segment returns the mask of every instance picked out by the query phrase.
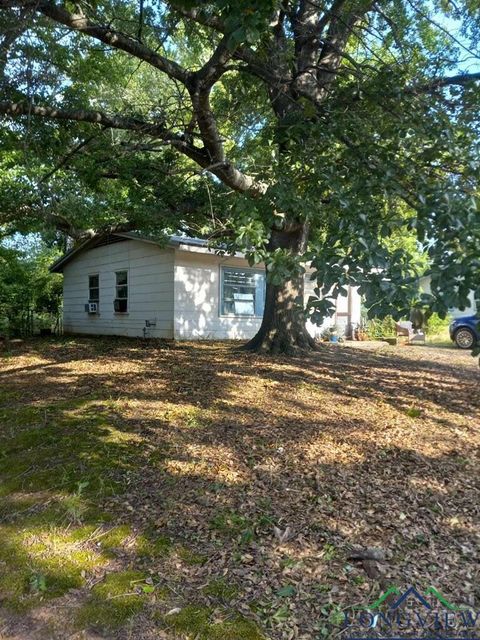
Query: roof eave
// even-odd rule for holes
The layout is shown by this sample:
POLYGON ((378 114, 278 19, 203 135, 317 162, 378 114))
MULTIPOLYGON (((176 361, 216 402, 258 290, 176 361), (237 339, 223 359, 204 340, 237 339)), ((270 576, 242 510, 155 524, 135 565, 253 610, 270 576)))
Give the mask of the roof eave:
POLYGON ((68 263, 79 252, 86 248, 88 244, 92 242, 93 238, 88 238, 76 247, 75 247, 70 250, 58 259, 48 268, 51 273, 62 273, 64 265, 68 263))

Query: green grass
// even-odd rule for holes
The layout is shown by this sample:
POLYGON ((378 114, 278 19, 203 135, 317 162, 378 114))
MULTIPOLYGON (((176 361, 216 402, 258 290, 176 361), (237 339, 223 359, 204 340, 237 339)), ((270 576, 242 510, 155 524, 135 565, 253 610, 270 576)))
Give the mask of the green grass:
POLYGON ((0 592, 4 605, 13 610, 23 611, 37 605, 40 599, 45 600, 59 597, 65 594, 69 589, 83 586, 86 573, 105 564, 108 560, 102 553, 83 545, 81 536, 73 536, 70 530, 54 526, 55 517, 50 510, 25 522, 22 530, 13 524, 0 526, 0 536, 2 543, 0 547, 0 562, 2 569, 0 576, 0 592))
POLYGON ((144 608, 148 596, 144 590, 148 586, 145 582, 145 575, 137 571, 124 571, 126 572, 111 573, 101 582, 93 587, 89 600, 80 608, 77 617, 77 624, 82 628, 90 627, 102 630, 111 630, 119 628, 144 608))
MULTIPOLYGON (((93 628, 101 630, 117 630, 140 613, 154 593, 157 600, 170 594, 167 587, 154 587, 144 582, 147 574, 137 569, 174 553, 184 564, 192 566, 205 564, 207 557, 193 549, 172 540, 152 526, 137 532, 129 522, 109 524, 113 516, 98 506, 102 501, 126 491, 132 473, 142 468, 142 443, 139 437, 121 429, 115 414, 118 406, 108 398, 103 401, 95 394, 42 407, 38 406, 14 406, 20 400, 18 394, 3 392, 0 397, 0 418, 5 427, 0 433, 0 493, 1 497, 0 514, 4 522, 0 527, 0 566, 0 597, 4 605, 13 612, 25 612, 43 602, 64 596, 71 589, 81 589, 86 586, 88 578, 103 567, 108 571, 109 562, 118 554, 129 553, 134 558, 132 570, 111 573, 94 587, 75 615, 75 628, 93 628)), ((233 621, 221 625, 204 620, 200 622, 202 638, 260 638, 251 630, 249 621, 240 621, 241 635, 235 634, 233 621)), ((213 580, 206 589, 206 595, 224 601, 232 598, 237 590, 220 580, 213 580)), ((199 410, 189 408, 176 411, 171 417, 189 427, 201 426, 199 410)), ((180 629, 188 625, 188 611, 173 622, 180 629)))
POLYGON ((229 511, 225 512, 221 512, 215 515, 210 522, 210 527, 224 535, 227 535, 235 537, 252 528, 252 522, 247 518, 233 511, 229 511))
POLYGON ((109 422, 108 414, 99 413, 93 401, 83 400, 81 405, 76 401, 71 407, 59 406, 43 410, 30 407, 1 409, 0 421, 7 426, 0 441, 2 452, 0 497, 17 491, 65 490, 71 493, 77 492, 80 485, 85 488, 84 495, 112 494, 119 490, 123 471, 132 467, 135 456, 135 442, 125 442, 125 434, 119 431, 109 422))
POLYGON ((164 618, 166 625, 190 640, 264 640, 264 636, 259 631, 254 623, 234 613, 224 611, 225 619, 218 622, 218 613, 214 617, 211 609, 199 606, 190 605, 185 607, 178 612, 164 618))
POLYGON ((210 581, 203 589, 204 594, 213 598, 224 601, 228 601, 232 599, 238 594, 238 590, 236 586, 227 581, 223 578, 217 578, 210 581))
POLYGON ((176 553, 179 558, 188 565, 194 566, 195 565, 202 565, 206 562, 207 558, 206 556, 184 546, 181 545, 176 548, 176 553))
POLYGON ((99 544, 90 541, 111 517, 98 507, 99 500, 123 491, 125 473, 134 468, 138 455, 138 443, 129 439, 127 434, 117 429, 108 412, 102 411, 95 395, 58 403, 47 407, 4 405, 18 397, 11 393, 1 398, 0 420, 4 427, 0 433, 0 493, 1 499, 0 514, 3 523, 0 527, 0 561, 2 568, 0 579, 0 598, 9 609, 24 610, 37 605, 39 601, 59 597, 72 588, 82 587, 89 572, 107 563, 112 551, 132 533, 129 525, 112 528, 98 538, 99 544))
POLYGON ((422 414, 422 410, 416 407, 409 407, 405 412, 405 414, 409 417, 413 418, 417 418, 421 416, 422 414))
POLYGON ((153 559, 167 556, 170 552, 172 548, 172 541, 166 536, 158 533, 153 530, 148 530, 136 538, 136 551, 138 556, 141 557, 153 559))

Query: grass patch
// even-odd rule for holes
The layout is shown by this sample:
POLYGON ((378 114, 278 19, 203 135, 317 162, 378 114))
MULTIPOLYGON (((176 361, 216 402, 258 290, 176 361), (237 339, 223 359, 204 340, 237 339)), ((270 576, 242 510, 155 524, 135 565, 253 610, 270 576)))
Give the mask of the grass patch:
POLYGON ((124 524, 112 528, 100 536, 98 540, 99 546, 106 551, 113 551, 121 547, 124 542, 133 534, 131 525, 124 524))
POLYGON ((165 617, 166 625, 190 639, 201 640, 264 640, 264 637, 253 622, 239 615, 226 612, 224 621, 218 621, 218 615, 215 616, 215 621, 212 620, 213 611, 208 608, 189 605, 177 613, 165 617))
POLYGON ((176 553, 179 558, 184 562, 189 565, 202 565, 206 562, 207 558, 206 556, 184 546, 178 546, 176 549, 176 553))
POLYGON ((4 523, 0 528, 0 565, 0 598, 9 609, 21 611, 37 606, 38 602, 62 596, 70 589, 82 587, 88 574, 107 563, 112 551, 131 534, 131 527, 115 527, 97 541, 91 542, 102 522, 111 517, 98 507, 99 499, 120 492, 124 482, 123 477, 135 464, 138 444, 125 439, 125 433, 113 427, 108 413, 104 411, 94 395, 45 407, 3 407, 0 411, 0 419, 6 427, 0 433, 0 495, 2 499, 0 510, 4 523))
POLYGON ((146 602, 146 595, 142 588, 146 586, 145 575, 136 571, 126 571, 110 574, 100 583, 94 586, 90 598, 80 609, 77 615, 77 625, 83 628, 88 627, 104 630, 113 630, 120 627, 142 610, 146 602))
POLYGON ((249 519, 233 511, 228 511, 226 512, 222 512, 215 515, 210 522, 210 527, 224 535, 235 537, 239 536, 245 531, 253 529, 253 524, 249 519))
POLYGON ((218 578, 210 581, 208 585, 203 588, 203 593, 208 596, 224 601, 228 601, 234 598, 238 593, 237 587, 232 584, 228 582, 223 578, 218 578))
MULTIPOLYGON (((14 525, 0 526, 0 538, 2 542, 0 549, 0 562, 2 569, 0 576, 0 596, 6 606, 13 610, 23 611, 37 604, 40 598, 44 600, 63 596, 69 589, 83 587, 86 573, 107 562, 107 558, 93 549, 83 547, 81 541, 73 539, 72 531, 45 525, 44 521, 31 522, 29 527, 19 531, 14 525)), ((89 535, 84 531, 84 535, 89 535)))
POLYGON ((416 407, 409 407, 405 412, 406 415, 411 418, 419 418, 422 414, 422 410, 416 407))
POLYGON ((4 405, 16 400, 20 397, 20 395, 17 391, 13 390, 5 389, 1 389, 0 392, 0 406, 4 405))
POLYGON ((136 552, 139 557, 152 559, 165 557, 170 553, 172 546, 171 540, 166 536, 159 534, 152 530, 145 532, 137 537, 136 542, 136 552))

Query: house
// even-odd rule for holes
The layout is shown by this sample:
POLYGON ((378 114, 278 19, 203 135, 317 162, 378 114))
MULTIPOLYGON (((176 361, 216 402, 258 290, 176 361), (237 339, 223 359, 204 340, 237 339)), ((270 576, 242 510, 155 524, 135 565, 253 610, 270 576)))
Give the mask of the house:
MULTIPOLYGON (((93 237, 67 253, 52 265, 51 272, 63 272, 64 308, 64 332, 69 333, 132 336, 178 339, 247 339, 255 335, 261 324, 265 294, 265 275, 262 265, 251 269, 242 254, 231 256, 217 255, 204 240, 173 235, 166 245, 134 233, 112 233, 93 237)), ((337 299, 336 317, 327 322, 338 325, 340 332, 350 323, 360 323, 360 296, 353 288, 347 296, 337 299)), ((308 323, 308 330, 315 337, 319 337, 324 328, 308 323)), ((316 284, 306 277, 305 296, 307 300, 316 284)))
MULTIPOLYGON (((478 308, 475 298, 475 291, 470 291, 469 298, 470 302, 469 306, 463 309, 455 308, 449 308, 449 314, 453 319, 465 316, 473 315, 477 312, 478 308)), ((428 276, 422 276, 420 279, 420 290, 424 293, 431 294, 431 278, 428 274, 428 276)))

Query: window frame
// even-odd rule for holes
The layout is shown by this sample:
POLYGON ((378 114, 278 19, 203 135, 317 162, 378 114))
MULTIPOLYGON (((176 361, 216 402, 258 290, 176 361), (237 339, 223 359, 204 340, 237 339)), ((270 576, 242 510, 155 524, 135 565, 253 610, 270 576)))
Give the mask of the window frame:
POLYGON ((116 300, 126 300, 126 309, 123 311, 114 311, 115 314, 127 314, 129 311, 129 296, 130 292, 129 277, 129 269, 120 269, 114 272, 115 278, 115 292, 114 305, 116 300), (127 293, 126 297, 118 297, 118 289, 123 287, 127 287, 127 293), (126 275, 126 284, 118 284, 118 274, 123 274, 124 272, 126 275))
MULTIPOLYGON (((219 317, 230 318, 262 319, 263 315, 253 314, 224 313, 224 275, 226 270, 235 271, 240 271, 249 272, 263 276, 264 282, 263 290, 264 292, 264 298, 266 293, 266 274, 265 270, 252 267, 231 266, 227 265, 220 265, 219 269, 220 271, 219 277, 220 283, 220 293, 218 309, 219 313, 219 317)), ((254 308, 256 306, 254 302, 254 308)))
POLYGON ((93 274, 88 274, 88 302, 91 303, 95 303, 99 304, 100 300, 100 274, 98 273, 91 273, 93 274), (93 287, 92 287, 90 283, 90 279, 94 277, 98 278, 97 279, 97 286, 93 287), (91 295, 91 291, 95 289, 98 291, 98 297, 96 298, 92 298, 91 295))

